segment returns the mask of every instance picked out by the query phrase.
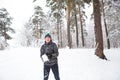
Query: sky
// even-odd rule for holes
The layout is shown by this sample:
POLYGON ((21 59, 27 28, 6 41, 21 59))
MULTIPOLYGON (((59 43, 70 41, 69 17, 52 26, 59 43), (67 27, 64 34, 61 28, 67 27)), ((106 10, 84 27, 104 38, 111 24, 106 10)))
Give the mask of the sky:
POLYGON ((10 26, 17 30, 20 30, 29 19, 32 15, 34 12, 34 6, 37 5, 41 6, 42 7, 44 12, 46 13, 48 10, 48 9, 49 8, 45 7, 46 3, 46 0, 39 0, 34 3, 33 4, 33 0, 0 0, 0 8, 6 8, 8 12, 9 12, 11 17, 13 17, 13 24, 10 26))

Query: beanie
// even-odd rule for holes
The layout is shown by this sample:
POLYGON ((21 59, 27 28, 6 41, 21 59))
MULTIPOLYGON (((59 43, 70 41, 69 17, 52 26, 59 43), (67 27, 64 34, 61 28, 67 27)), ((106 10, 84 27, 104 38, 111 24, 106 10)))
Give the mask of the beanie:
POLYGON ((45 39, 47 37, 51 38, 51 36, 48 32, 45 36, 45 39))

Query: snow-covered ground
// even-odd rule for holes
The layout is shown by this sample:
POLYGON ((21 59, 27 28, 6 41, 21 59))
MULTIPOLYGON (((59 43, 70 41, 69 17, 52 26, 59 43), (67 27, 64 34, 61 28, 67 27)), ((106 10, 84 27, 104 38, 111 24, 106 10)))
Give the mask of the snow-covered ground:
MULTIPOLYGON (((95 56, 94 53, 94 49, 69 49, 65 48, 67 49, 59 49, 59 54, 60 52, 59 59, 59 66, 60 76, 61 80, 120 80, 120 49, 116 49, 106 50, 104 51, 106 56, 109 60, 109 61, 102 60, 95 56)), ((43 80, 43 64, 39 56, 40 55, 39 50, 39 48, 25 47, 23 48, 12 48, 2 51, 0 51, 0 80, 43 80)), ((49 80, 55 80, 53 75, 51 71, 49 78, 49 80)))

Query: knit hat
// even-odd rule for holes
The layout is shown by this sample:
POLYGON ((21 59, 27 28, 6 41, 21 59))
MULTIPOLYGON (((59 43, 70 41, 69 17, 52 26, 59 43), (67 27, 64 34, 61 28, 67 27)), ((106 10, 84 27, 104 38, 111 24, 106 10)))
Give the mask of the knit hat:
POLYGON ((51 38, 51 36, 48 32, 45 36, 45 39, 47 37, 51 38))

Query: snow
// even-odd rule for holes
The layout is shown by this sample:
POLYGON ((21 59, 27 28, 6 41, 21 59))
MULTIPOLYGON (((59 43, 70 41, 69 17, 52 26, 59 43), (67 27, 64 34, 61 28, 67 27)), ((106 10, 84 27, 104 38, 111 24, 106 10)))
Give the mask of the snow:
MULTIPOLYGON (((59 66, 60 76, 61 80, 120 80, 120 69, 119 71, 120 65, 120 53, 119 55, 120 49, 113 49, 107 50, 107 48, 104 52, 108 59, 109 59, 108 61, 99 59, 99 58, 94 55, 94 49, 83 49, 85 48, 79 49, 72 49, 67 48, 63 49, 59 49, 59 66)), ((39 48, 27 47, 22 47, 18 48, 11 48, 4 50, 0 51, 0 80, 43 80, 43 64, 41 59, 40 58, 40 52, 39 48)), ((49 80, 55 80, 51 70, 49 80)))

